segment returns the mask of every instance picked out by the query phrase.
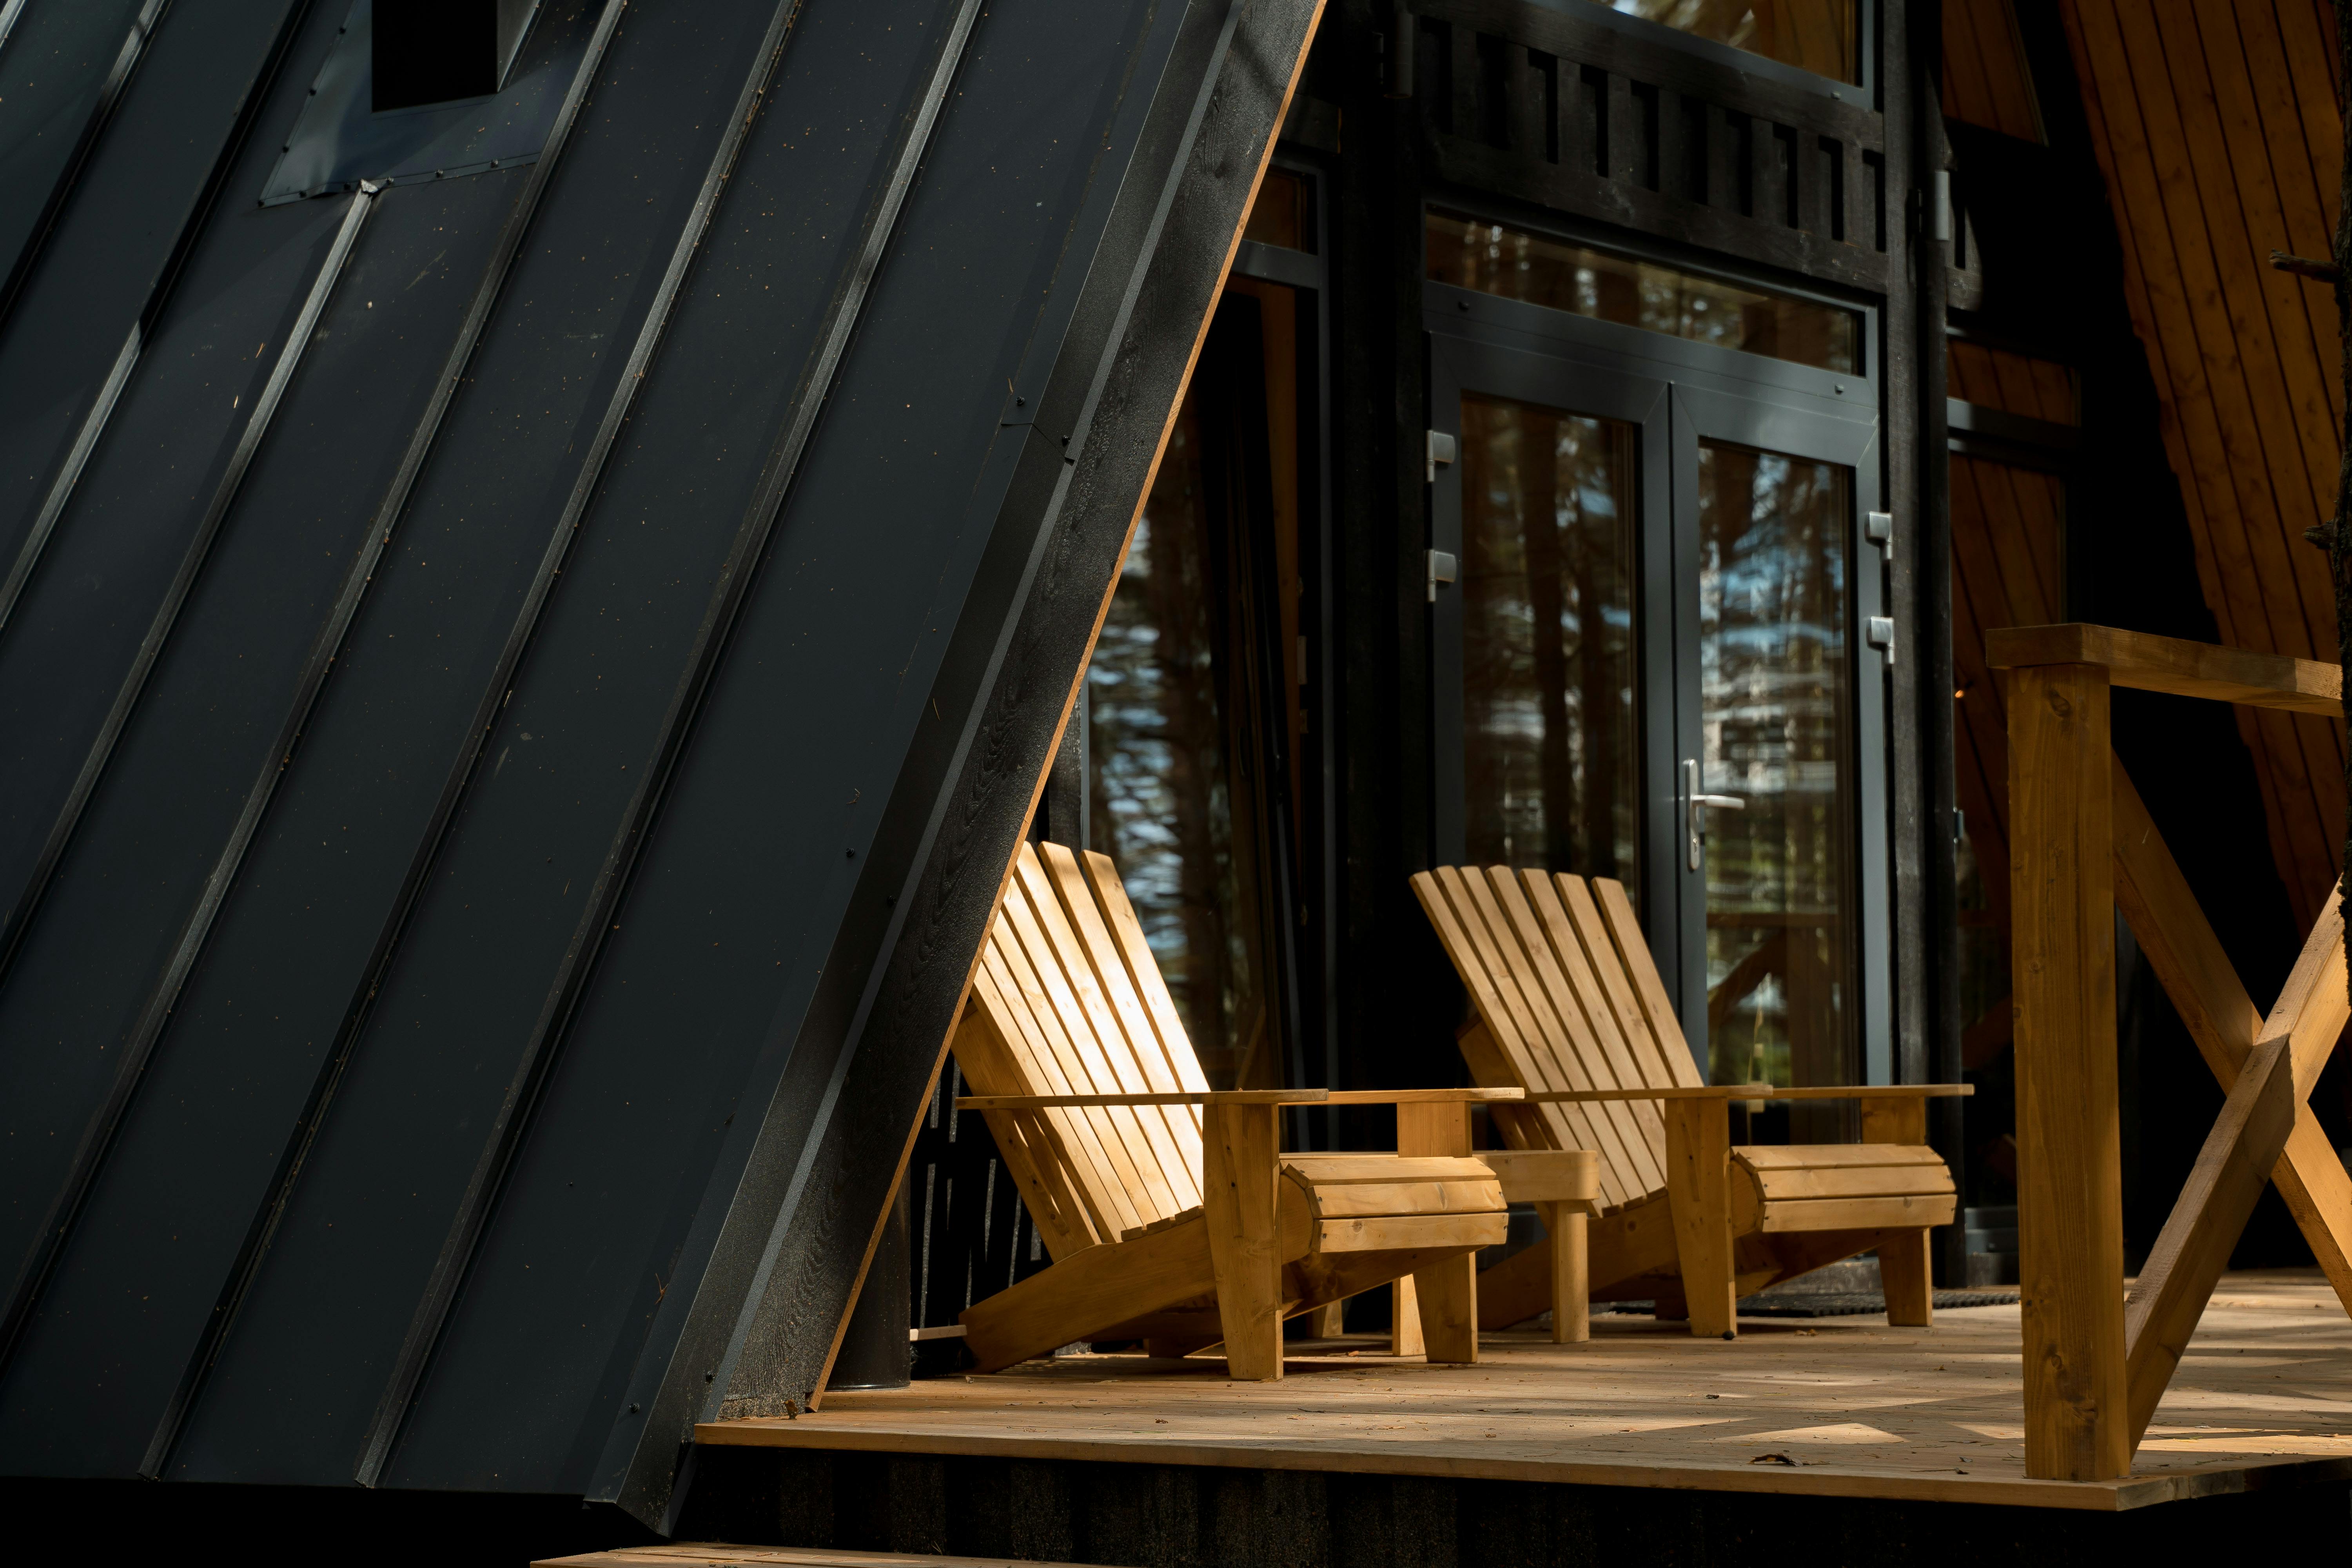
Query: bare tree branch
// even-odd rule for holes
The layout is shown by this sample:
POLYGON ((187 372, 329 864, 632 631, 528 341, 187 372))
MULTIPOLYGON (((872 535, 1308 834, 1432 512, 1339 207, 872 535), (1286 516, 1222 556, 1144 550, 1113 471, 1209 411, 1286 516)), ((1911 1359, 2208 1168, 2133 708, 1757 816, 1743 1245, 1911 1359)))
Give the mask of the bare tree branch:
POLYGON ((2342 277, 2341 269, 2335 262, 2315 260, 2274 249, 2270 254, 2270 265, 2274 268, 2333 285, 2338 283, 2342 277))

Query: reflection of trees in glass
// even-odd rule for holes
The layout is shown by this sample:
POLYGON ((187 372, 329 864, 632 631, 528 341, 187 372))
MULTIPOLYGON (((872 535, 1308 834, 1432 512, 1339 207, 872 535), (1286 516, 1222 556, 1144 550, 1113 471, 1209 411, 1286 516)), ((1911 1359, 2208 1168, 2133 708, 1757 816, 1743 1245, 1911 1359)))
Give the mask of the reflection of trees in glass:
POLYGON ((1473 861, 1626 878, 1634 870, 1638 830, 1632 594, 1634 463, 1630 426, 1498 399, 1465 396, 1463 405, 1463 568, 1465 819, 1468 858, 1473 861))
POLYGON ((1642 16, 1702 37, 1732 46, 1845 82, 1856 80, 1855 0, 1601 0, 1619 12, 1642 16))
POLYGON ((1845 565, 1850 517, 1848 469, 1706 443, 1699 447, 1701 747, 1706 790, 1745 797, 1747 810, 1708 814, 1706 862, 1710 1037, 1715 1073, 1736 1082, 1759 1070, 1774 1083, 1850 1082, 1844 1011, 1852 826, 1845 565))
POLYGON ((1431 211, 1426 219, 1425 268, 1432 279, 1682 339, 1840 371, 1854 371, 1859 357, 1860 324, 1855 312, 1817 301, 1753 288, 1472 218, 1431 211))
POLYGON ((1219 705, 1215 630, 1202 540, 1205 527, 1199 423, 1188 400, 1137 528, 1088 671, 1091 843, 1116 862, 1187 1028, 1204 1058, 1227 1045, 1244 993, 1253 989, 1248 952, 1226 915, 1234 897, 1233 822, 1219 705))
POLYGON ((1280 1086, 1291 1026, 1279 1003, 1280 889, 1275 885, 1286 785, 1268 730, 1283 721, 1278 680, 1268 679, 1273 525, 1258 313, 1229 299, 1217 319, 1131 542, 1088 672, 1089 841, 1118 864, 1149 942, 1213 1086, 1280 1086))

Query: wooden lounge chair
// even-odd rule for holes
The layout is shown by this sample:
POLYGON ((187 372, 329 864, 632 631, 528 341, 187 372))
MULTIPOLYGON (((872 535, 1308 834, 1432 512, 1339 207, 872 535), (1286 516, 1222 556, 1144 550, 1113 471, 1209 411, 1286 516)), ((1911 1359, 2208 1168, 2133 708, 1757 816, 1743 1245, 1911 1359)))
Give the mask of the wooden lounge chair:
POLYGON ((1517 1100, 1519 1091, 1471 1089, 1332 1094, 1318 1089, 1211 1092, 1110 860, 1051 844, 1023 848, 982 952, 952 1050, 973 1095, 957 1103, 983 1113, 1054 1260, 1050 1268, 962 1312, 968 1349, 981 1371, 994 1371, 1079 1340, 1141 1340, 1150 1354, 1181 1355, 1223 1342, 1233 1376, 1258 1381, 1282 1375, 1281 1320, 1402 1277, 1414 1279, 1431 1360, 1476 1360, 1475 1250, 1505 1238, 1507 1184, 1582 1214, 1596 1192, 1597 1161, 1589 1152, 1470 1159, 1468 1106, 1473 1100, 1517 1100), (1279 1105, 1398 1101, 1400 1153, 1281 1153, 1276 1145, 1279 1105))
MULTIPOLYGON (((1588 1225, 1588 1277, 1593 1300, 1656 1300, 1662 1318, 1686 1313, 1694 1334, 1731 1337, 1737 1298, 1856 1253, 1877 1249, 1891 1323, 1926 1327, 1932 1319, 1927 1232, 1953 1219, 1957 1194, 1948 1170, 1925 1141, 1925 1099, 1970 1091, 1964 1086, 1797 1090, 1705 1086, 1620 882, 1501 868, 1443 868, 1415 875, 1412 884, 1469 993, 1476 1016, 1458 1041, 1475 1083, 1528 1089, 1528 1102, 1491 1108, 1500 1135, 1516 1149, 1591 1148, 1601 1152, 1600 1216, 1588 1225), (1860 1145, 1730 1146, 1727 1107, 1731 1099, 1860 1099, 1860 1145)), ((1552 1279, 1545 1242, 1480 1276, 1481 1326, 1497 1330, 1534 1315, 1549 1304, 1552 1279)))

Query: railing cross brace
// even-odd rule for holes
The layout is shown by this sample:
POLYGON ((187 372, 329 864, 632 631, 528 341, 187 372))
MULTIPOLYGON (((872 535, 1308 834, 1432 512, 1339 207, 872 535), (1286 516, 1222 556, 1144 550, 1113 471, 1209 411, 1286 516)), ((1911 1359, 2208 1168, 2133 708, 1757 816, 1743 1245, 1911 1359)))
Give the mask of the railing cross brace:
POLYGON ((2340 902, 2330 899, 2268 1016, 2256 1010, 2110 745, 2109 695, 2115 684, 2310 713, 2340 714, 2340 673, 2335 667, 2091 626, 2067 626, 1997 630, 1989 638, 1989 665, 2007 672, 2022 1323, 2028 1474, 2039 1478, 2100 1481, 2123 1476, 2267 1179, 2277 1185, 2348 1312, 2352 1310, 2352 1184, 2305 1101, 2351 1016, 2340 902), (2121 1289, 2122 1245, 2112 921, 2121 910, 2228 1098, 2128 1300, 2121 1289))

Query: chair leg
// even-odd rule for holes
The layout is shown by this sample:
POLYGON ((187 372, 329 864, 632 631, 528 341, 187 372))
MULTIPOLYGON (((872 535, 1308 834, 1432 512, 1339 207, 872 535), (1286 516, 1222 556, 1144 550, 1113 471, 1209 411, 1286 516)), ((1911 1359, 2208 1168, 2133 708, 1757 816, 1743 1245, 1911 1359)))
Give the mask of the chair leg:
POLYGON ((1409 1275, 1396 1279, 1391 1287, 1391 1354, 1401 1357, 1422 1355, 1426 1352, 1414 1277, 1409 1275))
POLYGON ((1878 1249, 1882 1283, 1891 1326, 1932 1327, 1932 1294, 1928 1229, 1922 1228, 1897 1233, 1895 1240, 1882 1243, 1878 1249))
MULTIPOLYGON (((1475 1254, 1466 1254, 1416 1272, 1412 1288, 1420 1306, 1420 1334, 1429 1361, 1469 1363, 1477 1361, 1475 1254)), ((1471 1152, 1471 1129, 1466 1103, 1409 1103, 1397 1106, 1397 1153, 1420 1156, 1468 1156, 1471 1152)))
POLYGON ((1270 1381, 1283 1376, 1281 1308, 1282 1283, 1277 1199, 1276 1108, 1271 1105, 1212 1103, 1204 1115, 1203 1206, 1229 1372, 1234 1380, 1270 1381))
POLYGON ((1736 1292, 1729 1194, 1728 1106, 1726 1100, 1711 1098, 1666 1100, 1668 1194, 1681 1274, 1693 1336, 1728 1339, 1736 1337, 1736 1292))
POLYGON ((1426 1357, 1432 1363, 1475 1363, 1477 1356, 1475 1253, 1465 1253, 1414 1273, 1414 1291, 1419 1299, 1422 1332, 1426 1357))
POLYGON ((1542 1216, 1551 1247, 1552 1340, 1557 1343, 1582 1342, 1590 1338, 1590 1282, 1587 1244, 1587 1215, 1582 1205, 1561 1202, 1542 1205, 1542 1216))

